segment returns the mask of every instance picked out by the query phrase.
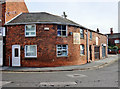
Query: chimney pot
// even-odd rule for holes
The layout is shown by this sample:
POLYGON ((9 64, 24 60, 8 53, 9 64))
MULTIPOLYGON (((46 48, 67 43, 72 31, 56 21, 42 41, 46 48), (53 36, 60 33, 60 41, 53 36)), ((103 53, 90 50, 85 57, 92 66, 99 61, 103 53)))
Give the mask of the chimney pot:
POLYGON ((110 28, 110 31, 112 35, 113 33, 113 28, 110 28))
POLYGON ((97 32, 99 33, 99 28, 97 28, 97 32))

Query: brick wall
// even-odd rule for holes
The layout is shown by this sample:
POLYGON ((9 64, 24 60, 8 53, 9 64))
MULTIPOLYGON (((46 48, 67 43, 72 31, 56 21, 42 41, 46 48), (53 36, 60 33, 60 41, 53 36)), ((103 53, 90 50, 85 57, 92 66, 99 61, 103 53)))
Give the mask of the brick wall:
POLYGON ((0 18, 2 21, 1 23, 0 21, 0 26, 4 26, 4 23, 10 20, 21 13, 21 12, 25 13, 23 12, 28 12, 27 6, 26 5, 24 1, 25 0, 19 0, 19 2, 15 2, 14 0, 8 0, 4 3, 0 3, 0 18))
POLYGON ((116 38, 118 37, 114 38, 109 38, 108 40, 109 46, 113 45, 114 46, 118 46, 116 47, 120 48, 120 43, 115 43, 115 40, 120 40, 120 38, 116 38))
POLYGON ((5 3, 1 3, 0 6, 0 19, 1 19, 0 23, 0 27, 4 26, 5 20, 5 12, 6 4, 5 3))
POLYGON ((21 13, 22 12, 28 12, 27 6, 26 5, 24 1, 25 0, 19 0, 18 2, 16 1, 15 3, 15 0, 7 0, 6 3, 6 21, 5 19, 6 22, 10 20, 21 13))
MULTIPOLYGON (((43 25, 36 25, 37 29, 36 30, 36 37, 25 37, 24 27, 26 26, 22 25, 12 26, 7 26, 6 46, 6 62, 5 62, 8 67, 9 63, 9 57, 11 61, 12 64, 12 45, 18 44, 19 45, 25 47, 25 45, 37 45, 37 58, 35 59, 30 58, 25 58, 24 51, 24 49, 21 49, 21 66, 26 67, 24 66, 31 67, 38 67, 53 66, 57 66, 74 65, 78 65, 87 63, 86 50, 86 35, 85 33, 84 35, 84 39, 80 39, 80 44, 84 44, 85 48, 85 55, 80 55, 80 45, 78 44, 73 44, 73 36, 71 35, 69 35, 69 32, 80 32, 80 29, 76 27, 70 26, 68 26, 68 32, 68 37, 57 37, 57 25, 45 25, 41 24, 43 25), (68 57, 56 57, 56 45, 59 44, 68 44, 68 57), (43 28, 45 27, 49 27, 51 29, 48 31, 44 31, 43 28)), ((92 50, 93 61, 94 59, 94 48, 93 44, 95 44, 95 37, 98 36, 99 38, 99 44, 100 46, 102 42, 105 43, 106 43, 107 40, 106 36, 100 35, 96 33, 93 33, 93 37, 92 41, 88 41, 90 42, 88 43, 92 45, 93 52, 92 50)), ((87 31, 85 30, 84 30, 84 33, 87 31)))

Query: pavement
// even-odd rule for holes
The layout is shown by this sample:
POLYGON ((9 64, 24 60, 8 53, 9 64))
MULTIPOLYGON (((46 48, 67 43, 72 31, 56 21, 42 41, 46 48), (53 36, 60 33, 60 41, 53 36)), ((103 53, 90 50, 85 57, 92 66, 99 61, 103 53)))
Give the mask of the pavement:
POLYGON ((68 66, 54 67, 42 67, 38 68, 34 67, 0 67, 0 71, 5 72, 47 72, 62 71, 70 71, 79 70, 83 71, 96 69, 101 68, 102 68, 111 64, 117 61, 118 61, 119 58, 118 55, 108 55, 108 57, 100 60, 91 62, 86 64, 80 65, 68 66))

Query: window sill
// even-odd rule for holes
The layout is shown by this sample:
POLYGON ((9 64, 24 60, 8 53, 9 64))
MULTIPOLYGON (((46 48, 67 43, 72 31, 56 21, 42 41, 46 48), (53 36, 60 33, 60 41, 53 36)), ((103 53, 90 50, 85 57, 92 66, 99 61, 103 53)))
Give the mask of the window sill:
POLYGON ((85 38, 81 38, 79 39, 83 39, 85 38))
POLYGON ((84 54, 80 54, 80 56, 86 56, 84 54))
POLYGON ((64 37, 64 38, 69 36, 56 36, 59 37, 64 37))
POLYGON ((25 57, 25 59, 29 58, 28 59, 36 58, 38 57, 25 57))
POLYGON ((36 35, 34 36, 24 36, 27 37, 36 37, 36 35))
POLYGON ((92 41, 92 39, 89 40, 92 41))
POLYGON ((69 57, 67 56, 57 56, 58 58, 61 57, 69 57))

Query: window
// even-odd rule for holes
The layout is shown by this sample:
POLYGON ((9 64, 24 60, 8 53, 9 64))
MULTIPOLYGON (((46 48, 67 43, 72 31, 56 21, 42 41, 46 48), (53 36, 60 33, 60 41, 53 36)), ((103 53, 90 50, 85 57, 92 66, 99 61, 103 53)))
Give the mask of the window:
POLYGON ((16 57, 20 56, 18 55, 19 53, 18 52, 18 48, 15 48, 15 57, 16 57))
POLYGON ((57 28, 57 36, 67 36, 67 26, 65 25, 58 25, 57 28))
POLYGON ((92 32, 90 32, 90 40, 92 40, 92 32))
POLYGON ((0 27, 0 36, 2 36, 2 27, 0 27))
POLYGON ((25 36, 28 37, 36 36, 36 25, 26 25, 25 28, 25 36))
POLYGON ((57 45, 57 57, 64 57, 68 56, 68 45, 57 45))
POLYGON ((82 29, 80 29, 80 38, 84 38, 84 30, 82 29))
POLYGON ((98 45, 98 37, 96 37, 96 45, 98 45))
POLYGON ((120 41, 119 40, 115 40, 115 43, 120 43, 120 41))
POLYGON ((25 57, 37 57, 37 45, 26 45, 25 48, 25 57))
POLYGON ((84 45, 80 45, 80 54, 83 55, 84 55, 84 45))

